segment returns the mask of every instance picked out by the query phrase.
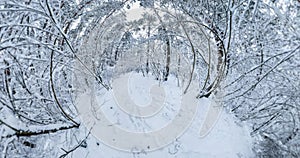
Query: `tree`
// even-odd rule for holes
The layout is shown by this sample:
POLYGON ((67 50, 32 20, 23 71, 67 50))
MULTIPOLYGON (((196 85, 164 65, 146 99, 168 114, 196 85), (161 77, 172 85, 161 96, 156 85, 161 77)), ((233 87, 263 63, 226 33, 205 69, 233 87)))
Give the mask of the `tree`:
MULTIPOLYGON (((101 13, 107 13, 122 4, 121 2, 102 3, 101 8, 97 6, 100 2, 91 0, 83 1, 77 3, 71 0, 57 1, 24 0, 18 1, 5 0, 0 2, 0 74, 1 78, 0 99, 0 108, 1 112, 0 125, 1 132, 0 145, 0 149, 4 157, 24 156, 35 157, 44 157, 59 156, 59 148, 56 148, 57 144, 56 139, 70 132, 75 133, 80 125, 77 116, 73 101, 74 86, 72 82, 72 78, 73 70, 71 66, 75 60, 82 60, 77 57, 76 52, 78 45, 81 41, 81 34, 85 34, 87 26, 83 26, 91 19, 96 20, 95 10, 101 9, 101 13), (49 142, 47 148, 44 146, 44 142, 49 142), (79 21, 79 25, 75 24, 79 21)), ((61 146, 67 154, 69 148, 75 144, 82 144, 72 138, 61 146)), ((99 14, 103 16, 106 14, 99 14)))
POLYGON ((299 128, 298 116, 299 110, 299 85, 299 70, 294 68, 298 65, 299 53, 299 41, 297 32, 299 24, 299 13, 295 9, 300 6, 297 1, 285 2, 278 1, 274 2, 250 1, 248 3, 242 2, 237 4, 234 8, 233 36, 231 46, 231 52, 236 51, 230 55, 231 64, 228 75, 228 83, 226 87, 228 91, 226 98, 228 107, 242 120, 252 123, 253 130, 252 135, 262 139, 262 142, 259 139, 256 147, 258 156, 264 156, 273 157, 269 147, 270 143, 278 150, 277 157, 299 157, 299 150, 295 142, 299 139, 296 133, 299 128), (266 150, 270 152, 265 153, 266 150))

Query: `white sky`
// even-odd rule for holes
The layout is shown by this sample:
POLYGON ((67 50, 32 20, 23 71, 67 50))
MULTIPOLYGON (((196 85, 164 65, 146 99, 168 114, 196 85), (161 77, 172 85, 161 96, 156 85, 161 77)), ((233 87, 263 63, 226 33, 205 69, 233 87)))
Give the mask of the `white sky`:
POLYGON ((142 18, 142 14, 149 11, 149 9, 144 8, 140 7, 140 6, 139 2, 135 2, 135 4, 134 2, 130 9, 126 9, 126 14, 128 22, 129 21, 137 20, 141 18, 142 18))

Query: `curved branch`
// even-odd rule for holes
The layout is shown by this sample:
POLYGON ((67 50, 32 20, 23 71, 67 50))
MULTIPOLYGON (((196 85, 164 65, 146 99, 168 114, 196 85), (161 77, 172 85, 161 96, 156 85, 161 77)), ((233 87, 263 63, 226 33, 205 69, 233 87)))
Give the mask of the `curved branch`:
POLYGON ((101 77, 98 76, 91 70, 90 69, 87 65, 85 65, 83 61, 76 55, 75 50, 72 45, 70 41, 68 40, 67 36, 62 29, 58 26, 57 21, 56 21, 53 13, 49 3, 48 0, 46 0, 46 4, 49 14, 49 18, 51 19, 55 26, 61 34, 66 42, 69 48, 74 56, 85 69, 94 76, 101 85, 108 90, 109 90, 109 87, 103 83, 101 77))
MULTIPOLYGON (((53 61, 54 51, 51 51, 50 62, 50 80, 51 90, 53 94, 54 99, 60 110, 64 116, 66 118, 72 122, 77 126, 79 127, 80 124, 73 120, 74 119, 70 117, 64 110, 58 99, 56 95, 56 92, 54 87, 53 76, 53 61)), ((55 44, 57 40, 55 40, 54 42, 55 44)))

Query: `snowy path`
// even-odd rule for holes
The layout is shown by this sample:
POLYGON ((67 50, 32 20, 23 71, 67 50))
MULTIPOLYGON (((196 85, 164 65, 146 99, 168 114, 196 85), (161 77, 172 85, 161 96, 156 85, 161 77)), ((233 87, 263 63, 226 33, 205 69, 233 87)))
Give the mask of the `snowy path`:
POLYGON ((81 118, 85 120, 85 124, 88 128, 92 127, 92 133, 98 140, 93 137, 89 139, 88 144, 90 144, 87 149, 81 149, 75 152, 73 156, 80 157, 84 156, 88 154, 88 157, 147 157, 175 157, 184 158, 189 157, 193 158, 200 157, 226 157, 230 158, 239 157, 251 157, 251 139, 247 129, 235 123, 235 119, 221 110, 214 101, 205 98, 198 100, 194 99, 193 94, 196 86, 192 86, 187 95, 181 95, 181 89, 173 83, 177 83, 175 78, 171 78, 168 82, 165 82, 158 86, 156 80, 143 77, 138 73, 129 75, 122 76, 128 83, 117 79, 113 85, 114 91, 102 91, 94 93, 89 92, 82 95, 78 100, 77 108, 81 113, 81 118), (144 112, 145 108, 148 111, 144 112))

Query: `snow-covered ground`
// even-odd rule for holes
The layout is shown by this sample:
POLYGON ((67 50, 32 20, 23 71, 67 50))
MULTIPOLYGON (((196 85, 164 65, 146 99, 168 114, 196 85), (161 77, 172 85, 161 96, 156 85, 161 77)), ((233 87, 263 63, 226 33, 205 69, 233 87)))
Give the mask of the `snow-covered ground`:
MULTIPOLYGON (((196 104, 189 98, 187 104, 185 105, 184 95, 182 95, 182 88, 177 86, 177 79, 171 76, 167 82, 160 83, 151 76, 145 77, 141 74, 137 73, 132 73, 118 77, 112 84, 113 90, 96 92, 92 95, 83 95, 78 101, 77 108, 81 113, 81 117, 88 128, 93 127, 91 131, 92 135, 87 139, 87 148, 80 148, 73 153, 72 157, 93 157, 116 158, 138 157, 145 158, 163 157, 170 158, 211 158, 215 157, 220 158, 243 158, 253 157, 252 148, 252 140, 246 127, 240 122, 224 111, 211 99, 204 98, 196 100, 196 104), (150 112, 146 113, 140 112, 148 108, 150 112), (148 148, 142 148, 149 143, 148 148), (137 108, 132 108, 127 105, 131 105, 137 108), (136 117, 139 113, 142 117, 136 117), (93 102, 93 106, 86 106, 91 104, 93 102), (184 108, 189 110, 184 111, 184 108), (134 116, 130 113, 135 113, 134 116)), ((190 92, 194 91, 192 86, 190 92)))

